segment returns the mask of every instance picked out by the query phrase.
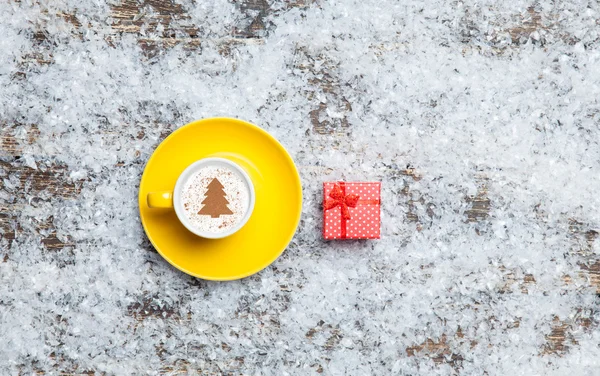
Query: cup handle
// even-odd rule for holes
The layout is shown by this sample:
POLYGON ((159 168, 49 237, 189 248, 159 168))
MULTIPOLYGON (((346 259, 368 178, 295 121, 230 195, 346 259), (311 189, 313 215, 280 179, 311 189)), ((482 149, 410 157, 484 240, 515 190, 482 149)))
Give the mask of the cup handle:
POLYGON ((173 208, 173 192, 167 191, 162 192, 154 192, 148 193, 147 198, 147 203, 148 207, 153 208, 173 208))

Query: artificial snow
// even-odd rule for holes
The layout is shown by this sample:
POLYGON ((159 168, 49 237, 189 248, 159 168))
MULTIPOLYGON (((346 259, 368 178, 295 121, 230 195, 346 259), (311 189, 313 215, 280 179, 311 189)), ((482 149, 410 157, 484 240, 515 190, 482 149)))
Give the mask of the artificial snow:
MULTIPOLYGON (((119 1, 0 1, 0 107, 3 131, 10 129, 23 152, 19 160, 2 154, 0 168, 0 209, 10 208, 15 241, 0 240, 0 374, 92 372, 123 375, 174 373, 270 375, 466 374, 594 375, 600 367, 599 298, 582 272, 581 247, 570 229, 574 220, 592 230, 600 228, 600 69, 600 6, 595 2, 546 2, 345 0, 302 2, 271 1, 263 39, 232 39, 233 28, 249 25, 257 14, 227 0, 181 2, 202 41, 199 48, 170 47, 151 57, 144 53, 133 34, 111 34, 111 8, 119 1), (299 230, 283 255, 263 272, 240 281, 219 283, 201 281, 179 272, 152 250, 139 221, 136 193, 145 162, 166 134, 194 120, 214 116, 236 117, 259 125, 278 139, 294 157, 303 181, 304 206, 299 230), (382 240, 325 242, 321 239, 322 181, 382 181, 382 240), (77 192, 70 195, 20 184, 9 165, 44 173, 56 164, 67 170, 58 178, 77 192), (556 320, 572 324, 567 351, 559 354, 545 351, 556 320), (490 204, 487 216, 469 221, 472 198, 483 191, 490 204), (46 222, 67 247, 52 250, 42 242, 46 222), (446 345, 441 364, 428 355, 428 340, 446 345), (64 19, 63 14, 76 14, 78 28, 64 19), (587 329, 576 324, 580 317, 596 324, 587 329), (36 30, 43 30, 44 42, 33 40, 36 30)), ((137 17, 144 19, 157 11, 147 4, 137 17)), ((144 38, 159 39, 149 27, 144 38)), ((598 239, 589 252, 598 255, 598 239)))

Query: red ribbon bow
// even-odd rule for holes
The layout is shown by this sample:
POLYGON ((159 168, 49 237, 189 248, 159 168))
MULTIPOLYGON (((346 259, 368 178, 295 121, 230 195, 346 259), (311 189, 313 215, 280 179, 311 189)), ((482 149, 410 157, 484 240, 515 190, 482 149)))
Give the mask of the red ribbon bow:
POLYGON ((332 198, 325 202, 325 210, 329 210, 338 206, 340 207, 342 217, 347 220, 351 218, 350 213, 348 208, 351 207, 353 208, 357 206, 359 199, 359 195, 355 194, 351 194, 345 195, 345 191, 339 184, 335 184, 329 195, 332 198))
POLYGON ((360 205, 379 205, 379 199, 369 200, 360 200, 360 196, 356 194, 345 194, 345 182, 334 183, 334 186, 329 194, 329 198, 324 201, 324 210, 327 211, 339 206, 341 212, 340 235, 340 239, 346 239, 347 226, 346 222, 351 219, 349 208, 354 208, 360 205))

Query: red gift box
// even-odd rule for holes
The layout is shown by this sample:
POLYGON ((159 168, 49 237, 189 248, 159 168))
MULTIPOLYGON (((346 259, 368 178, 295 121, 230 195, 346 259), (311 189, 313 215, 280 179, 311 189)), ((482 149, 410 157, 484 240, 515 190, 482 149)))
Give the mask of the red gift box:
POLYGON ((324 198, 323 202, 324 208, 323 238, 328 239, 380 239, 380 182, 325 182, 323 186, 324 198))

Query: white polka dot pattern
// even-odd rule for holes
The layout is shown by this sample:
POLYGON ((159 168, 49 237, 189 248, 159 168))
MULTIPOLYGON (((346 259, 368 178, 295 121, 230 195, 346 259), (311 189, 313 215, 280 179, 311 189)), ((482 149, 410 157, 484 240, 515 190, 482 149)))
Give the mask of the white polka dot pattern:
MULTIPOLYGON (((346 234, 345 239, 380 239, 380 182, 348 182, 344 184, 345 195, 354 194, 359 195, 359 202, 355 208, 348 208, 350 213, 351 218, 346 220, 346 234)), ((323 236, 326 239, 342 239, 342 218, 340 206, 324 211, 323 236)), ((331 199, 329 195, 337 182, 325 182, 323 186, 324 198, 324 203, 331 199)))

